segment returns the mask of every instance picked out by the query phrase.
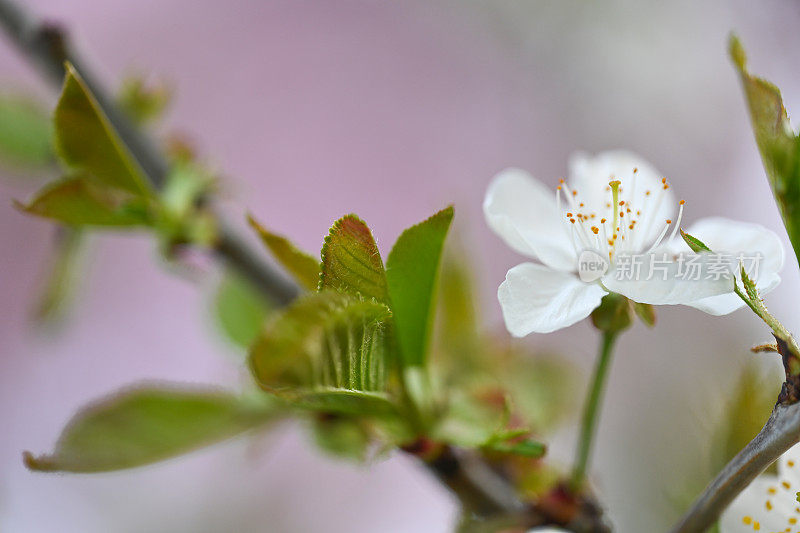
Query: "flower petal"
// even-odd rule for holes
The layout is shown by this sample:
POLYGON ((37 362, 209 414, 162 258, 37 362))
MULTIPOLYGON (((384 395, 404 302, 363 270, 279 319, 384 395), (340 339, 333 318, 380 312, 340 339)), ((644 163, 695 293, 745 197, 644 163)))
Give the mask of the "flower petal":
POLYGON ((735 267, 735 262, 720 259, 712 254, 685 254, 692 259, 692 265, 673 260, 674 256, 662 247, 651 253, 617 257, 611 270, 602 279, 603 285, 609 290, 623 295, 637 302, 658 305, 690 304, 700 299, 730 293, 734 290, 731 275, 735 267))
MULTIPOLYGON (((725 253, 737 257, 741 254, 744 258, 745 267, 755 282, 760 294, 767 294, 779 284, 781 279, 778 273, 782 268, 785 260, 785 252, 779 237, 772 231, 757 224, 742 222, 719 217, 709 217, 697 221, 686 232, 698 238, 716 253, 725 253)), ((713 315, 722 315, 730 313, 744 306, 744 302, 735 294, 726 294, 702 299, 688 305, 713 315)), ((684 250, 688 249, 685 243, 676 241, 673 248, 684 250)))
POLYGON ((778 463, 778 470, 780 479, 790 483, 790 487, 793 495, 800 490, 800 444, 796 444, 781 456, 778 463))
POLYGON ((663 229, 663 221, 670 219, 675 211, 675 200, 670 189, 664 189, 661 174, 646 161, 634 153, 620 150, 600 152, 593 156, 580 152, 573 154, 570 159, 569 185, 577 192, 576 200, 585 204, 587 212, 610 218, 608 205, 611 201, 611 193, 607 186, 610 180, 615 179, 621 182, 620 199, 641 212, 638 229, 645 232, 640 238, 641 244, 652 243, 663 229), (633 168, 637 169, 634 179, 633 168))
POLYGON ((778 491, 779 483, 775 476, 763 475, 754 480, 731 504, 723 513, 720 520, 721 531, 728 533, 753 533, 754 525, 758 521, 760 531, 782 531, 789 525, 787 518, 800 516, 793 511, 796 504, 794 493, 788 493, 782 490, 778 491))
POLYGON ((556 205, 555 191, 551 190, 522 170, 518 169, 506 169, 494 177, 487 191, 483 206, 485 217, 488 225, 496 233, 512 248, 519 253, 538 259, 550 267, 564 271, 574 271, 576 267, 576 256, 570 236, 566 232, 556 205))
POLYGON ((541 265, 530 263, 523 263, 509 270, 504 281, 498 289, 498 295, 507 329, 513 336, 520 337, 533 333, 548 333, 571 325, 588 316, 599 304, 606 292, 596 283, 587 284, 581 281, 573 274, 554 270, 541 265))

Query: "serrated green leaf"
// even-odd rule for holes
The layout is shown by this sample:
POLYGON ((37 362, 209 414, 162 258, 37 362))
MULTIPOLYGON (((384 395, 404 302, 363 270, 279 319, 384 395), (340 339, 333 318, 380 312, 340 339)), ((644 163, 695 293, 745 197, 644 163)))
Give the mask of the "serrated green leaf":
POLYGON ((78 170, 83 171, 98 183, 139 195, 149 194, 151 189, 139 164, 124 145, 115 129, 78 73, 72 65, 67 64, 64 86, 54 115, 55 127, 55 144, 57 152, 65 164, 78 170))
POLYGON ((51 127, 49 113, 40 106, 28 98, 20 95, 2 94, 0 98, 0 162, 7 166, 23 169, 37 169, 51 165, 55 162, 52 146, 51 127))
POLYGON ((436 287, 444 242, 454 214, 453 206, 449 206, 422 222, 405 230, 394 245, 387 259, 386 277, 402 360, 405 366, 423 365, 426 361, 433 318, 436 287))
POLYGON ((348 215, 336 221, 331 228, 322 248, 322 271, 320 276, 319 289, 333 289, 353 295, 359 295, 367 299, 372 298, 379 302, 388 304, 389 300, 385 270, 375 241, 367 225, 355 215, 348 215))
POLYGON ((796 255, 800 258, 800 138, 792 131, 780 91, 776 86, 768 81, 751 75, 747 69, 745 52, 737 37, 732 35, 730 39, 729 48, 730 54, 740 76, 748 106, 754 135, 771 188, 796 255))
POLYGON ((273 391, 285 387, 322 390, 339 389, 350 391, 379 392, 384 390, 389 364, 389 351, 387 333, 391 314, 385 305, 372 301, 363 301, 343 293, 324 291, 301 296, 271 322, 251 349, 250 363, 254 376, 261 387, 273 391))
POLYGON ((148 385, 120 392, 87 407, 74 416, 60 436, 54 452, 50 455, 36 456, 26 452, 24 459, 29 469, 44 471, 99 472, 131 468, 170 458, 229 438, 265 423, 270 418, 272 410, 262 402, 248 401, 228 393, 177 386, 158 386, 148 385))
POLYGON ((16 203, 18 208, 28 213, 56 220, 69 225, 74 225, 128 227, 148 225, 151 221, 143 199, 122 191, 110 189, 97 184, 83 175, 79 175, 62 179, 44 186, 27 205, 16 203))
POLYGON ((228 272, 221 282, 214 297, 214 313, 222 332, 236 345, 247 348, 257 339, 263 325, 270 311, 270 304, 249 282, 233 272, 228 272))
POLYGON ((680 233, 682 237, 691 250, 697 253, 706 252, 711 252, 710 248, 698 239, 680 229, 680 233))
POLYGON ((248 221, 251 227, 257 232, 265 246, 270 250, 277 261, 304 287, 309 290, 316 290, 320 281, 320 261, 295 247, 287 238, 269 231, 255 220, 252 216, 248 215, 248 221))

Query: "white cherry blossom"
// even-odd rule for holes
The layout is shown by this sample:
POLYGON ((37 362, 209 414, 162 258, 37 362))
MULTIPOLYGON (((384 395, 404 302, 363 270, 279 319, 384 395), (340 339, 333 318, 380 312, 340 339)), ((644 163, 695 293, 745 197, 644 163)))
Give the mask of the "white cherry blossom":
POLYGON ((667 181, 649 164, 634 154, 623 151, 609 151, 594 156, 578 153, 570 159, 569 180, 562 180, 553 191, 521 169, 508 169, 495 176, 487 191, 483 207, 488 225, 514 250, 540 262, 527 262, 511 268, 497 291, 507 329, 515 336, 524 336, 532 332, 547 333, 573 324, 588 316, 607 292, 617 292, 639 303, 689 305, 711 314, 726 314, 744 305, 734 293, 731 272, 735 272, 742 257, 759 259, 753 278, 762 294, 777 286, 784 258, 783 247, 774 233, 758 225, 717 218, 702 219, 689 228, 687 232, 707 244, 715 253, 694 254, 678 235, 685 202, 677 202, 667 181), (703 274, 699 279, 686 277, 684 258, 701 267, 703 274), (586 265, 595 265, 592 261, 604 263, 601 272, 585 271, 586 265), (716 261, 729 274, 710 276, 716 261), (635 275, 633 261, 639 265, 639 275, 635 275), (648 272, 657 263, 658 272, 648 272))
POLYGON ((785 453, 778 462, 778 475, 763 475, 758 477, 742 492, 737 497, 723 514, 720 521, 721 533, 751 533, 755 531, 765 533, 800 533, 800 504, 797 500, 797 493, 800 489, 800 443, 785 453))

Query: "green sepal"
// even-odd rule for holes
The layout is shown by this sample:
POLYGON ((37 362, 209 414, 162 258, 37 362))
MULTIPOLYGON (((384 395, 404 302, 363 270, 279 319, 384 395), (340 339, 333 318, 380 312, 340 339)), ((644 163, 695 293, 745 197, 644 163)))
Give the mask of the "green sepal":
POLYGON ((711 252, 711 249, 705 244, 697 238, 687 233, 682 229, 680 229, 680 234, 683 239, 690 248, 693 251, 697 253, 706 252, 711 252))
POLYGON ((633 309, 632 302, 625 297, 615 293, 609 293, 602 298, 601 303, 591 314, 591 318, 592 322, 597 329, 607 333, 618 333, 630 327, 633 322, 633 309))
POLYGON ((654 306, 650 304, 647 304, 636 302, 635 301, 633 305, 635 314, 638 316, 641 321, 649 327, 655 326, 656 322, 656 314, 654 306))

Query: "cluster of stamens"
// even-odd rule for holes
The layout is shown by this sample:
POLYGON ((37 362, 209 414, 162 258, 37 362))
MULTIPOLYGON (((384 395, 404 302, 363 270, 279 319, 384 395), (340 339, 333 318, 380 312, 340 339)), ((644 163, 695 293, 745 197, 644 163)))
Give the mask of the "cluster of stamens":
MULTIPOLYGON (((767 488, 767 497, 764 504, 764 508, 767 513, 773 512, 774 507, 772 499, 784 497, 796 499, 796 493, 789 481, 784 480, 779 483, 779 486, 771 486, 767 488)), ((771 533, 800 533, 800 507, 795 503, 792 504, 795 516, 786 517, 786 528, 770 532, 771 533)), ((752 527, 753 531, 761 531, 762 525, 755 517, 755 515, 747 515, 742 518, 742 523, 746 526, 752 527)), ((795 462, 792 460, 788 460, 785 465, 789 468, 795 467, 795 462)))
MULTIPOLYGON (((561 179, 556 192, 558 210, 562 214, 562 189, 568 208, 564 218, 565 230, 571 239, 576 252, 586 249, 594 249, 613 262, 614 254, 650 252, 662 243, 672 223, 671 219, 664 220, 664 227, 655 241, 648 248, 646 240, 654 224, 660 224, 656 218, 664 198, 663 192, 668 190, 670 186, 665 177, 661 181, 661 185, 657 191, 646 190, 644 197, 644 205, 634 206, 638 169, 634 168, 630 182, 630 194, 626 195, 627 199, 622 199, 623 189, 621 181, 612 177, 605 189, 611 196, 605 204, 607 217, 600 218, 596 212, 586 212, 586 206, 580 200, 578 191, 568 187, 564 179, 561 179)), ((684 201, 680 200, 678 218, 669 237, 670 242, 678 232, 683 212, 684 201)))

